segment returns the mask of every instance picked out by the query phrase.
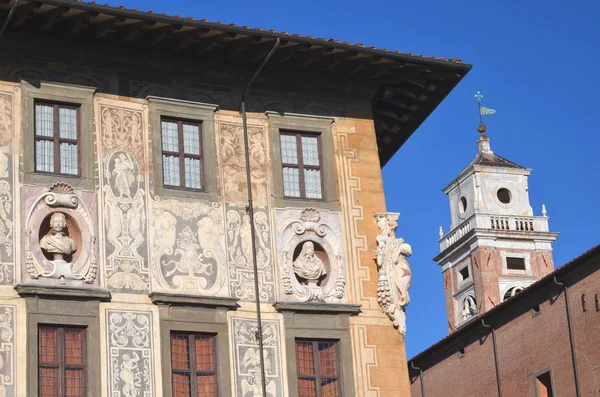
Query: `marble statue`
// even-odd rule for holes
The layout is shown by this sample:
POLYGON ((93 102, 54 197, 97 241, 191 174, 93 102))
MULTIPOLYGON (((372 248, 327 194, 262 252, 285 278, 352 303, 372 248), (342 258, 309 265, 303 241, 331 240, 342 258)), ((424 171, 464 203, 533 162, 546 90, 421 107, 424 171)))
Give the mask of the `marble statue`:
POLYGON ((63 260, 64 255, 71 255, 77 248, 73 239, 65 235, 66 223, 66 215, 60 212, 55 212, 50 219, 51 232, 43 237, 40 242, 40 247, 48 253, 53 255, 54 262, 55 261, 63 260))
POLYGON ((394 232, 397 226, 397 214, 393 213, 386 214, 376 214, 377 223, 382 233, 376 237, 378 245, 376 252, 376 261, 379 272, 377 294, 378 301, 384 312, 402 335, 406 334, 406 315, 405 308, 410 300, 408 291, 412 281, 412 271, 407 260, 412 254, 411 246, 401 238, 396 238, 394 232))
POLYGON ((293 270, 296 275, 301 278, 307 280, 308 284, 312 286, 316 286, 318 282, 323 276, 327 274, 327 271, 323 262, 315 255, 314 242, 308 241, 303 244, 300 254, 293 262, 293 270))

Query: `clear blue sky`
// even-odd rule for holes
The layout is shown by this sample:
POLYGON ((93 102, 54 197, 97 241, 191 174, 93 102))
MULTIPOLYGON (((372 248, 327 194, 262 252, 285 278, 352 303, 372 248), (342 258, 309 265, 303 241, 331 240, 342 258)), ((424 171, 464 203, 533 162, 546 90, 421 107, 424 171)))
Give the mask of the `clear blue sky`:
POLYGON ((447 328, 440 269, 431 259, 440 251, 437 242, 439 224, 447 231, 450 222, 448 201, 440 189, 453 179, 475 156, 478 119, 474 91, 482 90, 486 105, 499 111, 486 121, 493 151, 519 164, 533 169, 529 185, 531 205, 538 216, 543 202, 547 205, 551 230, 561 232, 554 246, 554 261, 560 266, 600 242, 600 130, 597 119, 598 110, 600 46, 600 2, 592 0, 510 0, 494 1, 402 0, 270 1, 262 0, 217 2, 173 0, 99 0, 111 4, 230 23, 342 40, 418 54, 461 59, 475 66, 470 73, 407 142, 383 170, 388 210, 401 213, 397 234, 412 245, 414 254, 410 259, 414 274, 411 303, 408 308, 407 355, 411 357, 445 336, 447 328))

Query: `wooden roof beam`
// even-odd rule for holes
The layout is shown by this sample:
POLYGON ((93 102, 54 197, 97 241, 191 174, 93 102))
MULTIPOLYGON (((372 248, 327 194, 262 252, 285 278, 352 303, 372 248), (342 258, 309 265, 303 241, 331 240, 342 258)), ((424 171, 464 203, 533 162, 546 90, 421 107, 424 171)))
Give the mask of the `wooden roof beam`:
POLYGON ((85 26, 89 26, 89 20, 94 18, 100 14, 97 12, 84 11, 76 15, 68 17, 63 19, 63 24, 71 26, 67 29, 67 33, 71 35, 79 33, 85 26))
POLYGON ((277 50, 273 57, 275 62, 285 63, 285 62, 289 61, 292 57, 300 52, 306 51, 311 49, 314 46, 310 44, 305 44, 291 45, 291 43, 286 46, 277 50))
POLYGON ((9 24, 14 27, 18 27, 24 24, 27 20, 32 18, 32 11, 39 9, 43 5, 40 3, 31 2, 29 3, 21 3, 17 8, 9 24))
POLYGON ((203 38, 199 40, 195 43, 195 47, 198 53, 203 53, 209 51, 223 43, 220 41, 224 38, 228 38, 234 37, 238 34, 235 33, 225 32, 203 38))
POLYGON ((103 38, 113 29, 115 24, 119 22, 123 22, 127 19, 124 17, 113 17, 108 19, 101 22, 96 23, 92 25, 92 30, 96 38, 103 38))
POLYGON ((239 39, 233 42, 229 42, 224 48, 221 55, 225 58, 231 58, 237 56, 241 53, 252 50, 251 45, 259 43, 264 39, 256 36, 249 36, 242 39, 239 39))
POLYGON ((36 15, 36 19, 41 19, 41 23, 37 26, 41 31, 45 31, 50 29, 55 26, 57 22, 62 21, 62 15, 68 12, 71 9, 64 7, 57 7, 53 9, 36 15))
POLYGON ((123 25, 122 27, 118 29, 117 34, 120 40, 127 43, 135 40, 139 36, 143 34, 143 29, 146 27, 150 28, 155 25, 155 21, 138 21, 133 23, 123 25))
POLYGON ((144 34, 147 38, 146 43, 149 46, 154 46, 159 44, 167 38, 167 36, 178 30, 182 29, 183 25, 167 25, 165 26, 145 31, 144 34))
POLYGON ((211 30, 207 28, 195 28, 187 30, 173 33, 173 39, 181 40, 174 49, 183 50, 199 39, 203 35, 207 34, 211 30))

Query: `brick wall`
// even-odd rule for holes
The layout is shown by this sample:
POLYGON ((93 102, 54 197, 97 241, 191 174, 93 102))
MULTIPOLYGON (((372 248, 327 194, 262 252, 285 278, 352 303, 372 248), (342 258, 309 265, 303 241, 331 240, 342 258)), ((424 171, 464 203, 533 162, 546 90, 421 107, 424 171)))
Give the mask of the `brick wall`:
MULTIPOLYGON (((600 248, 596 247, 530 288, 483 316, 485 322, 496 329, 497 350, 502 391, 502 397, 536 397, 536 376, 546 370, 551 369, 555 396, 576 396, 565 303, 565 295, 561 287, 553 283, 553 276, 568 286, 568 291, 579 376, 582 396, 600 395, 600 343, 600 301, 596 309, 595 294, 600 299, 600 248), (582 295, 585 295, 585 312, 582 302, 582 295), (539 314, 533 311, 539 305, 539 314)), ((468 325, 413 359, 416 366, 424 370, 425 396, 466 397, 497 396, 497 390, 491 332, 483 327, 479 318, 468 325), (464 355, 459 351, 464 348, 464 355)), ((413 370, 411 374, 411 391, 413 397, 421 397, 421 389, 418 372, 413 370)))

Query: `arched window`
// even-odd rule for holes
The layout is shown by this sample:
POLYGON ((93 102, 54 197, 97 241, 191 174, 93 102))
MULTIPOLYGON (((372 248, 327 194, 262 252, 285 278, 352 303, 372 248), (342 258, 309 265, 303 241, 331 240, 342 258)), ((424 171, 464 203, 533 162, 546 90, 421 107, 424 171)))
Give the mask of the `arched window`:
POLYGON ((469 295, 464 298, 462 305, 461 316, 462 321, 465 321, 470 318, 476 315, 477 315, 477 307, 475 298, 471 295, 469 295))
POLYGON ((522 291, 523 291, 524 287, 519 286, 515 286, 508 289, 503 298, 504 301, 510 298, 511 298, 522 291))

